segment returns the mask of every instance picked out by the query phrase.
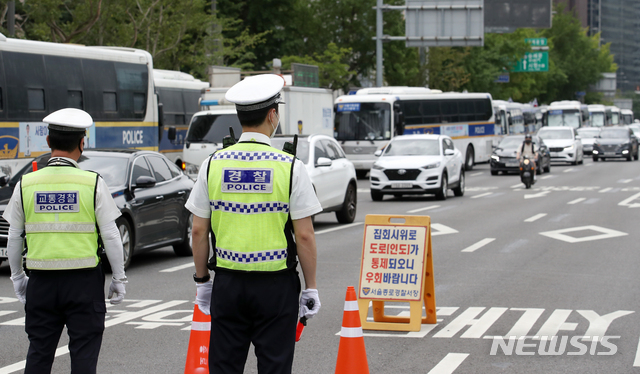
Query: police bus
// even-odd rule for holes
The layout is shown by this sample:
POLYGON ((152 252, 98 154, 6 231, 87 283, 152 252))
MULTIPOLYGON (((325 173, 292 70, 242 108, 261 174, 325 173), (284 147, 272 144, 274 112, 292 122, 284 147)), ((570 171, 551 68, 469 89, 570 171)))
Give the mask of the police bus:
POLYGON ((588 106, 578 101, 573 101, 565 100, 563 101, 557 101, 550 104, 548 108, 546 122, 550 126, 564 126, 571 127, 575 129, 582 127, 590 126, 590 116, 588 106))
POLYGON ((354 95, 339 96, 335 102, 334 137, 340 142, 348 158, 353 162, 359 177, 364 177, 375 161, 374 152, 385 147, 393 136, 405 134, 441 134, 450 136, 464 157, 466 170, 470 170, 476 162, 487 162, 492 152, 492 144, 497 144, 501 130, 496 128, 491 95, 487 93, 442 93, 441 91, 415 87, 380 87, 376 88, 359 89, 354 95))
POLYGON ((0 34, 0 163, 6 175, 11 172, 3 167, 19 167, 15 160, 34 157, 50 151, 45 140, 49 130, 41 120, 50 113, 62 108, 70 107, 85 110, 92 116, 94 123, 87 131, 86 148, 132 148, 157 151, 162 130, 158 123, 158 100, 154 90, 152 57, 148 52, 136 49, 113 47, 94 47, 12 39, 0 34))
POLYGON ((182 168, 184 159, 183 154, 183 149, 189 124, 193 115, 200 110, 200 100, 203 90, 209 88, 209 83, 198 80, 191 75, 183 72, 158 69, 153 69, 155 91, 158 96, 160 110, 159 117, 162 130, 159 145, 159 151, 182 168))

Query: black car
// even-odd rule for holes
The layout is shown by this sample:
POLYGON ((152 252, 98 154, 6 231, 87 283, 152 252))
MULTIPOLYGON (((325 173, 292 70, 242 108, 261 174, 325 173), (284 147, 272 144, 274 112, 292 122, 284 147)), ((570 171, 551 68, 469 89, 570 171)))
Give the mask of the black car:
POLYGON ((638 160, 638 140, 631 129, 627 126, 603 127, 594 143, 592 153, 593 161, 604 160, 607 158, 626 158, 627 161, 638 160))
MULTIPOLYGON (((106 183, 122 215, 116 222, 123 244, 125 269, 129 266, 133 254, 170 245, 178 256, 191 256, 192 252, 190 241, 193 216, 184 206, 195 183, 161 153, 149 151, 105 149, 106 150, 85 150, 78 162, 81 169, 94 171, 100 174, 106 183)), ((7 184, 0 189, 0 216, 4 210, 21 175, 32 172, 31 162, 7 180, 0 180, 7 184)), ((8 223, 0 217, 0 248, 6 248, 7 243, 8 223)), ((51 155, 47 154, 35 158, 39 169, 45 167, 51 155)), ((0 257, 0 262, 4 261, 5 257, 0 257)), ((105 263, 107 256, 102 256, 105 263)))
MULTIPOLYGON (((490 160, 491 175, 496 175, 500 172, 506 173, 519 171, 519 161, 516 157, 518 149, 524 142, 524 135, 511 135, 503 138, 499 144, 494 150, 490 160)), ((541 174, 544 172, 550 172, 551 157, 548 149, 541 138, 533 135, 532 140, 534 145, 534 149, 538 154, 538 158, 536 162, 537 166, 537 174, 541 174)))

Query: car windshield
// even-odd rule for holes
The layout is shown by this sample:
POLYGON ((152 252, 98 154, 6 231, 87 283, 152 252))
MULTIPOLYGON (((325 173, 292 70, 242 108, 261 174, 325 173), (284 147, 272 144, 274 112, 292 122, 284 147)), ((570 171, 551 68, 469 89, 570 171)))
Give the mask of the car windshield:
POLYGON ((640 134, 640 126, 636 125, 631 125, 630 128, 631 128, 633 132, 636 136, 640 134))
POLYGON ((591 125, 595 127, 603 127, 605 124, 605 117, 604 113, 591 112, 590 115, 591 125))
MULTIPOLYGON (((307 164, 309 160, 309 144, 308 139, 303 138, 299 138, 297 144, 296 157, 301 160, 305 164, 307 164)), ((285 142, 293 142, 293 138, 283 138, 277 137, 271 139, 271 146, 277 149, 282 150, 285 142)))
POLYGON ((628 138, 629 135, 628 130, 624 129, 603 129, 600 133, 600 137, 602 138, 609 139, 613 139, 628 138))
POLYGON ((625 125, 629 125, 629 124, 633 123, 633 115, 631 114, 624 114, 623 117, 623 121, 625 125))
POLYGON ((389 103, 345 103, 336 105, 335 121, 334 123, 335 139, 340 141, 355 140, 387 140, 391 138, 391 108, 389 103))
POLYGON ((600 133, 600 129, 588 128, 582 128, 577 130, 578 134, 583 138, 595 138, 600 133))
POLYGON ((437 139, 399 139, 397 140, 393 140, 385 149, 385 155, 392 156, 399 156, 418 155, 423 156, 440 155, 439 142, 437 139))
POLYGON ((96 172, 103 178, 107 185, 111 187, 120 186, 125 184, 128 161, 128 158, 113 157, 106 155, 94 155, 88 156, 84 153, 79 159, 78 164, 81 169, 96 172))
POLYGON ((576 128, 580 127, 580 112, 577 110, 552 110, 548 112, 548 126, 566 126, 576 128))
POLYGON ((515 148, 522 144, 524 140, 524 136, 509 136, 511 137, 506 137, 499 143, 498 148, 506 149, 509 148, 515 148))
POLYGON ((572 133, 572 129, 563 129, 553 130, 543 129, 539 131, 537 135, 541 138, 546 140, 549 139, 573 139, 572 133))
POLYGON ((229 134, 229 127, 232 127, 234 131, 234 135, 238 138, 242 132, 242 129, 240 123, 236 114, 224 114, 212 115, 206 115, 194 116, 189 127, 186 139, 187 142, 198 143, 222 143, 222 139, 229 134))

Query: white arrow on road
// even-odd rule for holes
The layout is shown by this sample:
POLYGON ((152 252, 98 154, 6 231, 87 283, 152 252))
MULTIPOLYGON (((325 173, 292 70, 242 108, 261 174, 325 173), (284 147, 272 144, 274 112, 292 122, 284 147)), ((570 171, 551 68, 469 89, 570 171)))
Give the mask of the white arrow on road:
POLYGON ((640 193, 638 193, 618 203, 619 206, 626 206, 629 208, 640 208, 640 203, 633 201, 635 200, 639 198, 640 198, 640 193))
POLYGON ((541 197, 545 197, 551 191, 544 191, 534 194, 525 194, 524 197, 525 199, 529 199, 541 197))

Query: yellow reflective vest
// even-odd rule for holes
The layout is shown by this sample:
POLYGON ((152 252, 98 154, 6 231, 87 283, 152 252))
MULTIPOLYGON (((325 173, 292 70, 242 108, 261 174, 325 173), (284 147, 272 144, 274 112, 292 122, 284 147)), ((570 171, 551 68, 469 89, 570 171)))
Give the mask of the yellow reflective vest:
POLYGON ((295 267, 295 246, 291 234, 291 228, 288 224, 291 175, 294 160, 293 156, 262 143, 250 142, 241 142, 213 154, 210 160, 208 174, 208 192, 212 214, 211 225, 215 238, 216 268, 243 271, 275 272, 295 267))
POLYGON ((99 263, 98 253, 98 237, 94 204, 97 179, 98 174, 67 166, 49 166, 42 169, 23 176, 21 182, 21 190, 25 221, 26 240, 28 249, 26 263, 27 269, 46 270, 58 270, 92 268, 99 263))

